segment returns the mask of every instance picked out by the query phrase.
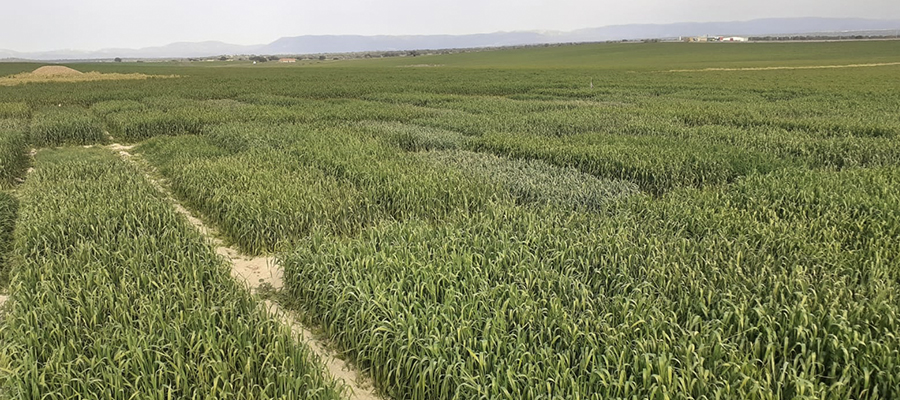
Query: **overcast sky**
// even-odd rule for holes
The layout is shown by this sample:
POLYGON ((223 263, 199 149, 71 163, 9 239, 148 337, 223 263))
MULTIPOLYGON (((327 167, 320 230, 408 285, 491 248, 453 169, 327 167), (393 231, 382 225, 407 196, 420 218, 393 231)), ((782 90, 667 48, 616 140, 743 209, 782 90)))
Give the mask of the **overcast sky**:
POLYGON ((884 19, 900 19, 900 0, 615 0, 249 0, 0 0, 0 49, 23 51, 39 51, 63 49, 93 50, 115 47, 135 48, 168 44, 173 42, 215 40, 235 44, 266 44, 281 37, 313 34, 457 34, 520 30, 568 30, 617 24, 727 21, 774 17, 854 17, 884 19))

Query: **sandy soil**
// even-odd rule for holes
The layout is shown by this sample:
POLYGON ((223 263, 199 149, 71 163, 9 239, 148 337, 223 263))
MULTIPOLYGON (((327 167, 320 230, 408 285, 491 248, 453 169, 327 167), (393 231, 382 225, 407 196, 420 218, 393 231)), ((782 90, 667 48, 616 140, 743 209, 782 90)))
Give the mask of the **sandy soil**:
MULTIPOLYGON (((217 254, 229 261, 232 267, 231 275, 240 282, 244 282, 253 293, 263 289, 279 289, 283 288, 282 269, 275 264, 273 257, 245 257, 237 249, 226 246, 218 238, 215 230, 205 224, 177 201, 163 185, 149 174, 145 176, 155 188, 166 196, 177 212, 184 216, 189 222, 215 246, 217 254)), ((267 311, 291 328, 292 332, 315 353, 335 380, 342 381, 351 391, 350 399, 369 400, 381 399, 374 394, 371 383, 365 380, 348 364, 340 359, 321 342, 315 339, 315 334, 298 322, 299 320, 290 312, 281 308, 277 303, 267 300, 263 303, 267 311)), ((133 156, 128 152, 134 147, 111 143, 107 148, 118 153, 124 159, 132 161, 133 156)))
MULTIPOLYGON (((32 160, 32 162, 34 157, 37 153, 37 149, 33 148, 29 151, 28 155, 32 160)), ((34 167, 32 166, 33 167, 29 167, 26 171, 26 176, 34 171, 34 167)))
POLYGON ((721 71, 758 71, 783 70, 823 69, 854 68, 888 66, 900 65, 900 62, 894 62, 892 63, 881 63, 859 64, 835 65, 803 66, 783 66, 761 67, 733 68, 716 68, 694 69, 670 70, 665 72, 698 72, 721 71))
POLYGON ((0 307, 1 307, 5 304, 9 297, 6 295, 0 295, 0 307))
POLYGON ((297 318, 288 311, 281 308, 274 302, 266 300, 265 305, 270 315, 275 315, 297 335, 302 338, 309 347, 319 358, 333 378, 344 382, 351 390, 350 399, 359 400, 376 400, 381 399, 374 391, 370 381, 361 379, 357 371, 344 361, 338 358, 320 342, 307 339, 314 337, 313 333, 297 322, 297 318))
POLYGON ((232 276, 239 280, 244 282, 250 287, 253 292, 257 292, 262 287, 267 286, 272 289, 279 290, 283 287, 283 277, 282 270, 276 266, 273 257, 245 257, 240 255, 236 250, 229 247, 218 246, 216 250, 219 255, 224 257, 230 261, 232 265, 232 276))
POLYGON ((42 66, 30 73, 33 76, 76 76, 83 75, 83 73, 68 67, 62 66, 42 66))

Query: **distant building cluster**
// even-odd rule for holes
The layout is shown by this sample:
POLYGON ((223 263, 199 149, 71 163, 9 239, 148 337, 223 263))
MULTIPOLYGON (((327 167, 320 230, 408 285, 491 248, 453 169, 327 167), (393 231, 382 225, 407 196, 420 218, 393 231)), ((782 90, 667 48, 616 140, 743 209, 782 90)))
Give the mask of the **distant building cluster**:
POLYGON ((682 39, 687 42, 746 42, 750 40, 746 37, 732 36, 698 36, 694 37, 687 37, 682 39))

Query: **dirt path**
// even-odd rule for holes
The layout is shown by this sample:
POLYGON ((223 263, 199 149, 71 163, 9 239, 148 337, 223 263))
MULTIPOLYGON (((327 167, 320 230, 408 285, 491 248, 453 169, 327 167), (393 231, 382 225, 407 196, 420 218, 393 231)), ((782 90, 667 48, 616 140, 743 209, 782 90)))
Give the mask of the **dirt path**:
POLYGON ((704 72, 727 71, 758 71, 781 70, 824 69, 853 68, 891 66, 900 65, 900 62, 893 62, 891 63, 881 63, 859 64, 835 65, 803 66, 783 66, 761 67, 729 68, 716 68, 694 69, 669 70, 664 72, 704 72))
MULTIPOLYGON (((217 232, 197 218, 174 198, 166 187, 150 173, 144 172, 145 176, 152 185, 168 199, 178 213, 182 214, 196 229, 214 245, 217 253, 229 261, 232 267, 231 274, 238 281, 246 283, 251 291, 255 293, 262 289, 279 289, 283 288, 282 271, 275 263, 273 257, 245 257, 236 249, 226 246, 217 236, 217 232)), ((334 379, 341 381, 351 389, 350 400, 376 400, 382 398, 375 395, 371 383, 362 379, 357 371, 330 351, 324 343, 317 340, 312 332, 301 324, 291 312, 283 309, 275 302, 267 300, 263 303, 267 311, 291 328, 292 332, 316 354, 334 379)), ((112 144, 104 147, 116 152, 124 159, 135 163, 142 170, 146 171, 153 168, 143 162, 135 161, 130 151, 134 146, 126 146, 118 144, 112 144)))

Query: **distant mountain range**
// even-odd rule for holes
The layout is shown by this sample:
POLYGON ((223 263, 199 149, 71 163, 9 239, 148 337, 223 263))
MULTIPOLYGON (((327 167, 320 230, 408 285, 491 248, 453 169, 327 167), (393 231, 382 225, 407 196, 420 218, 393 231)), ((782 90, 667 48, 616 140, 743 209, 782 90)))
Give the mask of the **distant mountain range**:
POLYGON ((705 35, 736 35, 749 36, 854 31, 869 31, 900 30, 900 21, 888 20, 825 18, 777 18, 746 21, 660 24, 633 24, 584 29, 567 32, 503 32, 483 34, 455 35, 366 36, 352 35, 312 35, 281 38, 269 44, 242 46, 213 41, 191 43, 183 42, 170 44, 165 46, 136 49, 106 49, 95 51, 66 50, 26 53, 0 49, 0 59, 55 60, 78 60, 124 58, 137 58, 142 59, 204 57, 239 54, 283 55, 290 54, 348 53, 352 52, 495 47, 540 44, 642 39, 705 35))

